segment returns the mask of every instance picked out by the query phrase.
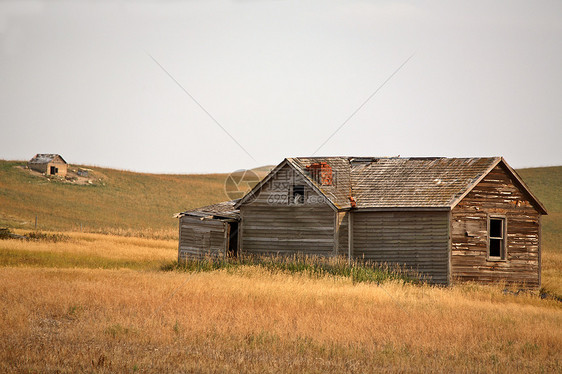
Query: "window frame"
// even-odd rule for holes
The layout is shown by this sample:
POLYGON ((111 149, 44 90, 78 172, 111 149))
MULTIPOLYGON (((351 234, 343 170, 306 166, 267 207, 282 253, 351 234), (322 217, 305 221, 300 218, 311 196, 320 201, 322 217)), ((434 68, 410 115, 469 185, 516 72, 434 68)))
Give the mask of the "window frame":
POLYGON ((505 215, 489 214, 487 218, 487 261, 503 262, 507 262, 507 218, 505 215), (502 220, 502 237, 500 238, 491 236, 491 220, 502 220), (500 256, 491 256, 490 252, 491 248, 490 241, 491 243, 491 239, 500 239, 502 244, 500 248, 500 256))
POLYGON ((289 198, 289 204, 292 205, 304 205, 306 200, 306 186, 303 184, 293 184, 291 186, 289 198), (296 202, 295 199, 296 194, 295 187, 299 187, 302 188, 302 195, 299 193, 302 197, 302 202, 296 202))

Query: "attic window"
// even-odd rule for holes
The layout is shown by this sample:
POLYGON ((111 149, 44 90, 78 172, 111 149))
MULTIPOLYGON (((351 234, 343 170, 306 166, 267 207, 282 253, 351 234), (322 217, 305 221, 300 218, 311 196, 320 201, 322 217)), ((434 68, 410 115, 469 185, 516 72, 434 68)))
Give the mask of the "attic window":
POLYGON ((488 230, 489 243, 488 250, 488 256, 490 260, 506 260, 505 239, 506 234, 505 223, 505 217, 489 217, 488 230))
POLYGON ((292 199, 291 203, 296 204, 304 204, 305 198, 305 189, 304 185, 295 185, 293 186, 292 187, 292 199))

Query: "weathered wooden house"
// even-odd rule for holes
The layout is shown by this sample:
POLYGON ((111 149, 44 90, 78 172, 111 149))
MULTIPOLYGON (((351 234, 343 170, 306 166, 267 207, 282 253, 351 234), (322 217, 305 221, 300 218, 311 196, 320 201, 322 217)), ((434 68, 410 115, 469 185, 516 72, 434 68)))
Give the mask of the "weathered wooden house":
POLYGON ((239 200, 234 200, 203 207, 198 209, 183 212, 176 215, 179 220, 179 238, 178 261, 181 261, 187 258, 194 258, 236 256, 238 251, 239 211, 234 208, 235 203, 239 200))
POLYGON ((46 175, 56 175, 64 177, 67 175, 68 164, 66 162, 60 155, 56 154, 36 154, 28 163, 28 168, 45 174, 46 175))
POLYGON ((233 213, 238 214, 240 222, 239 245, 241 253, 264 254, 286 254, 299 253, 324 256, 339 256, 405 265, 419 271, 435 284, 451 284, 457 281, 475 281, 486 283, 501 281, 524 284, 529 287, 538 287, 540 283, 541 253, 540 244, 540 217, 547 211, 513 169, 501 158, 422 158, 325 157, 321 158, 288 158, 283 161, 245 196, 233 205, 233 213))

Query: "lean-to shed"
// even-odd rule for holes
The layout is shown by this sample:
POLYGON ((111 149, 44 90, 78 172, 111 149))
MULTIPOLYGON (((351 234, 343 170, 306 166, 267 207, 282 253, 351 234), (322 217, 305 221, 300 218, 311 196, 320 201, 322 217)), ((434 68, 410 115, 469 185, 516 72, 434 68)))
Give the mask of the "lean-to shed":
MULTIPOLYGON (((314 157, 314 158, 286 158, 232 208, 240 218, 240 252, 256 254, 289 254, 298 253, 326 256, 339 256, 405 265, 423 273, 432 283, 447 284, 463 281, 519 283, 531 288, 539 288, 541 264, 540 217, 548 212, 513 169, 500 157, 478 158, 314 157)), ((182 239, 193 236, 180 236, 180 252, 182 239)))
POLYGON ((56 154, 36 154, 27 164, 30 169, 43 173, 46 175, 57 175, 65 177, 67 173, 68 166, 66 162, 60 155, 56 154))
POLYGON ((238 249, 239 211, 233 207, 238 200, 233 200, 175 214, 179 221, 179 237, 178 262, 189 258, 218 257, 236 256, 238 249))

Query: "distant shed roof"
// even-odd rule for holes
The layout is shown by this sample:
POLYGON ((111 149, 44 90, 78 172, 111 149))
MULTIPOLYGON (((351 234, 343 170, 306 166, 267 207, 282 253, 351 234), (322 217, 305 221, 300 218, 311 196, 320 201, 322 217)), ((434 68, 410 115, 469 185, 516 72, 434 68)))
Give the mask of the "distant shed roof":
POLYGON ((234 208, 235 204, 240 200, 236 199, 219 203, 190 210, 176 214, 175 217, 178 218, 184 216, 191 216, 196 217, 214 219, 212 218, 221 219, 232 219, 239 220, 240 216, 239 210, 234 208))
POLYGON ((49 163, 57 159, 59 159, 66 164, 66 161, 58 154, 37 154, 28 162, 31 163, 40 164, 49 163))

